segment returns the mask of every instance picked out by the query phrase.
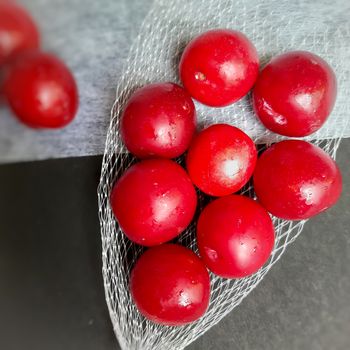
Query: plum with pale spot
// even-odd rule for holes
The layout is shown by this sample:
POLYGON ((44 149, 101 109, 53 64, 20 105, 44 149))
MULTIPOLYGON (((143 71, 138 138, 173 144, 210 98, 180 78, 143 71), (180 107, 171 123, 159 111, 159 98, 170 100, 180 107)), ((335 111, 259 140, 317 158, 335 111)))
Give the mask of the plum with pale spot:
POLYGON ((254 46, 246 36, 241 32, 229 29, 214 29, 201 34, 193 39, 186 47, 182 55, 179 67, 180 75, 183 85, 193 98, 206 105, 216 107, 222 107, 233 103, 245 96, 253 86, 258 76, 259 68, 259 59, 258 54, 254 46))
POLYGON ((193 140, 188 151, 186 161, 187 168, 190 178, 197 187, 205 193, 214 196, 224 196, 235 192, 241 189, 248 181, 253 173, 257 157, 257 152, 254 143, 249 136, 239 129, 227 124, 216 124, 210 126, 199 133, 193 140))

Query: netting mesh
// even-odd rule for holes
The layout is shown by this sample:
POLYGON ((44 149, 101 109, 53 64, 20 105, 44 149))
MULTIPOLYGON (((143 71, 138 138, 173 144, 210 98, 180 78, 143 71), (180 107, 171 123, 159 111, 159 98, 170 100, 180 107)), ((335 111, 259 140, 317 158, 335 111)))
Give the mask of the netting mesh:
MULTIPOLYGON (((148 321, 140 315, 131 299, 128 282, 131 269, 144 248, 134 244, 125 237, 114 218, 109 202, 110 191, 114 182, 135 160, 123 146, 119 133, 119 117, 128 98, 135 89, 147 83, 159 81, 178 81, 177 66, 183 48, 190 39, 201 32, 214 28, 232 28, 244 32, 256 46, 263 65, 275 54, 294 49, 304 49, 316 53, 328 61, 336 72, 339 92, 335 108, 327 122, 321 130, 306 139, 321 147, 334 158, 342 136, 350 136, 348 118, 350 107, 349 99, 350 63, 350 27, 347 22, 349 10, 345 1, 335 5, 335 1, 314 5, 312 1, 291 2, 284 0, 259 1, 211 0, 156 0, 151 8, 131 49, 122 78, 118 85, 116 102, 113 107, 106 145, 98 194, 102 241, 103 276, 107 303, 114 329, 122 349, 150 349, 155 350, 182 349, 218 322, 245 298, 281 256, 286 248, 302 231, 305 221, 294 222, 273 218, 276 232, 275 246, 269 261, 255 274, 246 278, 233 280, 223 279, 211 274, 212 291, 209 309, 201 319, 190 325, 179 327, 160 326, 148 321)), ((261 125, 253 114, 249 96, 231 106, 219 109, 210 108, 196 103, 197 112, 200 129, 211 123, 226 122, 241 128, 260 145, 260 152, 268 145, 283 138, 268 131, 261 125)), ((175 240, 197 252, 194 221, 190 227, 175 240)), ((209 199, 199 193, 198 213, 209 199)), ((255 193, 249 183, 241 192, 252 197, 255 193)))

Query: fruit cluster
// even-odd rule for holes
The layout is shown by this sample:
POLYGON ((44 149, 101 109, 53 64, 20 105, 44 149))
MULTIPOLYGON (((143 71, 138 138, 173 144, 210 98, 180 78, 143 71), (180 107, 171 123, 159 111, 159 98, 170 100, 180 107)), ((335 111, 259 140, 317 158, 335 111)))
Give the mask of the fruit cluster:
POLYGON ((318 214, 335 204, 341 193, 342 182, 340 171, 331 157, 317 146, 301 140, 287 140, 274 144, 258 157, 254 142, 242 130, 227 124, 214 124, 196 134, 196 111, 192 98, 208 106, 222 107, 235 102, 252 90, 252 102, 255 113, 267 128, 282 135, 297 137, 309 135, 321 127, 332 110, 336 96, 336 76, 325 61, 312 53, 300 51, 288 52, 275 57, 259 72, 258 52, 246 36, 234 30, 211 30, 193 39, 184 50, 179 67, 180 77, 184 87, 170 82, 150 84, 137 90, 128 101, 121 116, 120 129, 122 140, 130 152, 141 160, 130 167, 115 183, 110 196, 111 207, 122 230, 131 241, 150 248, 137 260, 130 277, 131 293, 138 309, 146 317, 156 323, 173 326, 186 324, 194 321, 204 314, 208 306, 210 297, 210 280, 207 268, 222 278, 242 278, 257 272, 268 259, 274 246, 274 226, 269 213, 279 218, 290 220, 303 220, 318 214), (195 186, 205 195, 215 198, 200 212, 196 227, 199 257, 191 250, 177 244, 167 243, 185 230, 194 218, 197 205, 197 194, 195 186), (236 193, 252 178, 257 200, 236 193), (186 153, 185 160, 187 171, 172 159, 186 153))
POLYGON ((12 1, 1 0, 0 5, 0 66, 1 70, 0 81, 0 93, 8 104, 19 121, 33 128, 62 128, 72 121, 76 114, 78 106, 78 89, 73 76, 67 66, 58 58, 54 55, 40 50, 40 36, 37 26, 27 11, 12 1))

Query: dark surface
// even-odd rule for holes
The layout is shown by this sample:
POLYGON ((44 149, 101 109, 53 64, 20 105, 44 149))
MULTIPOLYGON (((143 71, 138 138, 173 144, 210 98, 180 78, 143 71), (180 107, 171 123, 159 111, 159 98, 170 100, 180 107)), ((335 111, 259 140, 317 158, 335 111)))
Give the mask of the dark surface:
MULTIPOLYGON (((7 165, 0 166, 0 346, 0 350, 60 350, 91 349, 104 350, 117 348, 104 299, 101 271, 101 253, 96 193, 101 157, 88 157, 71 159, 7 165)), ((338 157, 345 183, 343 195, 339 203, 326 213, 310 221, 297 241, 291 245, 285 254, 256 289, 227 318, 188 348, 192 350, 229 349, 288 349, 317 349, 346 350, 350 348, 350 235, 349 225, 350 205, 350 172, 348 160, 350 156, 350 139, 341 144, 338 157)))

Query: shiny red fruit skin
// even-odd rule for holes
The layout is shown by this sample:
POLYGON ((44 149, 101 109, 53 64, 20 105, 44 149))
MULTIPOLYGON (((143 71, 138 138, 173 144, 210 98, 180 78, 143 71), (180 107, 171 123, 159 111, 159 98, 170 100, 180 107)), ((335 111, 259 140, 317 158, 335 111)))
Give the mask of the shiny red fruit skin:
POLYGON ((131 97, 127 104, 122 116, 121 123, 121 133, 123 141, 131 153, 140 158, 158 157, 167 158, 174 158, 179 156, 186 151, 194 134, 196 126, 196 115, 194 103, 186 91, 178 85, 173 83, 157 83, 148 85, 137 90, 131 97))
POLYGON ((280 218, 290 220, 298 220, 307 219, 320 213, 334 205, 340 197, 342 186, 342 180, 340 171, 336 163, 328 154, 318 147, 305 141, 297 140, 287 140, 275 144, 265 151, 258 160, 253 178, 255 191, 259 201, 270 213, 280 218))
POLYGON ((194 188, 185 170, 179 165, 173 161, 166 159, 148 159, 135 164, 128 169, 114 185, 110 198, 112 207, 114 214, 126 236, 131 240, 139 244, 146 246, 151 246, 163 243, 172 239, 182 232, 190 223, 194 215, 197 203, 197 196, 194 188))
POLYGON ((235 192, 242 188, 248 181, 253 173, 257 157, 257 153, 256 148, 252 140, 244 132, 237 128, 227 124, 215 124, 201 131, 193 140, 188 151, 186 161, 187 169, 191 179, 196 186, 205 193, 214 196, 224 196, 235 192))
POLYGON ((14 113, 21 122, 33 128, 60 128, 65 126, 72 121, 75 116, 78 106, 78 92, 76 83, 69 69, 60 59, 49 53, 45 53, 38 51, 31 51, 18 57, 9 67, 5 77, 4 88, 5 97, 14 113))
POLYGON ((156 323, 171 326, 179 326, 193 322, 199 318, 204 314, 208 307, 210 295, 210 281, 208 272, 204 264, 197 255, 190 250, 179 245, 171 244, 164 244, 147 250, 140 258, 133 269, 131 275, 130 285, 133 298, 140 312, 148 319, 156 323))
POLYGON ((4 64, 9 59, 15 55, 29 49, 37 49, 40 44, 40 35, 37 27, 30 15, 25 9, 11 1, 0 1, 0 66, 4 64))
POLYGON ((228 278, 240 278, 248 276, 254 273, 260 269, 268 259, 274 246, 274 229, 272 221, 267 211, 255 201, 247 197, 239 195, 229 195, 215 200, 206 206, 200 215, 197 226, 197 241, 200 253, 207 267, 214 273, 221 277, 228 278))
POLYGON ((257 52, 254 46, 245 35, 238 31, 226 29, 216 29, 204 33, 195 38, 188 44, 183 53, 179 66, 181 79, 185 87, 193 98, 206 105, 216 107, 222 107, 233 103, 246 95, 256 81, 259 70, 259 60, 257 52))
POLYGON ((265 127, 279 134, 294 137, 300 137, 309 135, 315 132, 324 124, 332 110, 336 100, 337 86, 335 74, 330 66, 322 59, 316 55, 309 52, 301 51, 294 51, 279 55, 273 58, 260 74, 253 91, 253 106, 257 115, 265 127))

